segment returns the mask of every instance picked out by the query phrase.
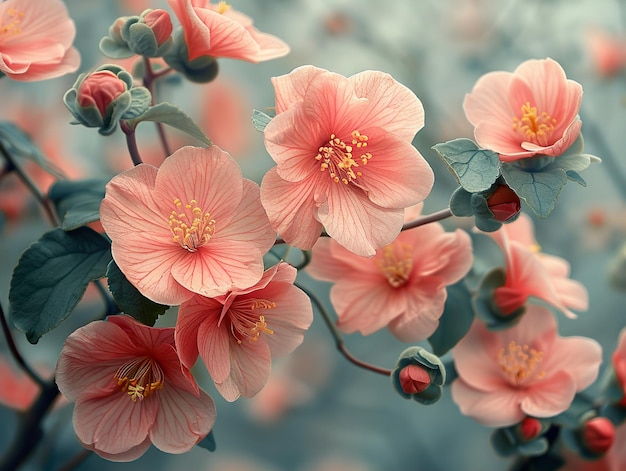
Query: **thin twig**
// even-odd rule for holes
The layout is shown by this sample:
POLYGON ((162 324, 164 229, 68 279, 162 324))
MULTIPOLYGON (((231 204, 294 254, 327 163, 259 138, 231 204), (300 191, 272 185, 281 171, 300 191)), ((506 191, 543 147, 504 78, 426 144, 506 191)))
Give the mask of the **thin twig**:
POLYGON ((120 121, 120 127, 124 133, 126 137, 127 147, 133 163, 136 166, 143 163, 142 159, 139 152, 136 139, 135 129, 127 124, 123 121, 120 121))
MULTIPOLYGON (((150 91, 152 98, 152 105, 155 104, 154 94, 155 96, 154 83, 157 79, 166 74, 162 73, 158 74, 153 71, 149 58, 144 57, 144 67, 145 71, 143 79, 143 85, 150 91)), ((162 123, 157 120, 155 123, 160 141, 166 156, 170 156, 172 152, 162 123)), ((168 69, 165 73, 169 72, 172 69, 168 69)))

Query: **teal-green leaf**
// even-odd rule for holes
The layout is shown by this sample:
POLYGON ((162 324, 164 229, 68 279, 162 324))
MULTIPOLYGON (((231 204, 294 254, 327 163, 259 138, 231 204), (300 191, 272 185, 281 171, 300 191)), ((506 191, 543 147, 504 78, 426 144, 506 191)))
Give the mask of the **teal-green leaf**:
POLYGON ((263 132, 265 128, 272 118, 273 117, 261 111, 254 109, 252 116, 252 121, 254 126, 257 131, 263 132))
POLYGON ((500 173, 500 165, 498 153, 485 149, 480 149, 472 140, 464 138, 460 138, 448 142, 437 144, 433 148, 444 161, 449 168, 458 179, 462 187, 468 192, 473 193, 488 190, 496 180, 500 173))
POLYGON ((177 129, 186 133, 206 146, 211 146, 212 142, 200 128, 196 124, 190 116, 182 110, 176 106, 166 102, 162 102, 149 108, 144 114, 128 121, 132 128, 140 122, 146 121, 159 122, 177 129))
POLYGON ((32 343, 37 343, 41 336, 54 328, 64 320, 80 301, 90 281, 96 280, 105 276, 107 266, 111 259, 110 244, 106 238, 89 228, 83 227, 67 233, 59 227, 46 233, 23 253, 13 273, 10 285, 9 297, 10 315, 15 326, 26 334, 27 339, 32 343))
POLYGON ((65 181, 59 181, 52 185, 47 196, 53 204, 57 214, 61 220, 61 227, 67 231, 76 229, 88 223, 99 220, 99 210, 101 202, 105 195, 105 187, 108 182, 106 179, 86 179, 88 180, 65 181))
POLYGON ((550 166, 536 172, 525 171, 518 168, 513 164, 507 163, 502 163, 501 169, 502 175, 507 183, 515 192, 518 196, 524 200, 537 216, 542 218, 546 218, 554 208, 559 195, 563 187, 567 182, 568 176, 563 168, 550 166))
POLYGON ((213 453, 216 449, 216 443, 213 431, 211 431, 206 437, 196 444, 198 446, 207 450, 213 453))
POLYGON ((116 304, 119 308, 121 312, 128 314, 142 323, 149 326, 154 326, 159 315, 162 315, 169 307, 169 306, 156 303, 142 295, 135 286, 130 283, 114 261, 111 261, 107 271, 107 276, 109 288, 116 304))
POLYGON ((438 356, 442 356, 457 344, 469 330, 474 318, 474 311, 470 308, 472 296, 465 283, 462 281, 447 287, 447 298, 445 304, 444 311, 439 321, 439 325, 437 329, 428 339, 434 354, 438 356))

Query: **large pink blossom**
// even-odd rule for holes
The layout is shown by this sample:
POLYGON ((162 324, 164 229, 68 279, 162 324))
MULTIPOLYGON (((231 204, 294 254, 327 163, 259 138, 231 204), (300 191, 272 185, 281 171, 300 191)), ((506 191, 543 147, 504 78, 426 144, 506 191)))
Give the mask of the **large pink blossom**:
POLYGON ((506 264, 506 281, 503 286, 496 288, 494 294, 495 302, 504 314, 510 314, 527 303, 529 299, 533 297, 545 302, 572 318, 577 316, 569 309, 584 310, 588 309, 588 294, 586 289, 579 281, 569 279, 570 267, 567 261, 559 257, 550 255, 540 252, 540 248, 535 239, 533 224, 529 216, 522 213, 517 220, 512 223, 504 225, 496 232, 488 233, 500 246, 504 252, 506 264))
POLYGON ((401 341, 414 342, 427 338, 437 329, 447 295, 446 286, 456 282, 466 275, 473 261, 470 237, 466 232, 459 230, 447 234, 439 223, 431 223, 401 233, 394 242, 376 251, 375 258, 366 258, 353 254, 333 240, 322 238, 314 245, 312 260, 306 269, 313 277, 334 283, 330 292, 330 300, 339 318, 336 326, 347 333, 360 332, 367 335, 386 327, 401 341))
POLYGON ((486 74, 477 81, 471 93, 465 96, 464 109, 468 119, 475 128, 474 135, 479 146, 492 150, 500 154, 500 159, 504 161, 513 161, 537 155, 558 156, 564 153, 578 137, 582 124, 578 116, 582 97, 582 88, 580 84, 567 78, 561 66, 551 58, 541 60, 529 60, 521 64, 513 73, 501 71, 486 74))
POLYGON ((312 304, 304 292, 293 285, 297 272, 295 268, 285 263, 281 263, 265 271, 259 283, 246 289, 232 291, 223 296, 215 298, 196 296, 181 305, 176 327, 176 340, 182 363, 190 367, 195 364, 199 353, 219 392, 229 401, 234 401, 240 396, 251 397, 257 394, 267 382, 270 373, 272 357, 288 354, 302 342, 304 332, 312 322, 312 304))
POLYGON ((244 14, 235 10, 225 2, 221 1, 215 5, 208 0, 167 0, 181 23, 190 61, 202 56, 221 57, 239 59, 256 63, 284 56, 291 50, 288 45, 280 39, 270 34, 261 32, 253 26, 253 20, 244 14))
POLYGON ((410 90, 383 72, 366 71, 347 78, 312 66, 303 66, 286 75, 272 78, 276 96, 276 117, 265 127, 265 146, 278 165, 266 174, 261 185, 261 196, 272 225, 287 242, 303 249, 311 249, 323 228, 343 246, 360 255, 373 256, 376 250, 392 242, 401 230, 404 209, 425 200, 433 185, 433 171, 410 142, 424 124, 424 114, 421 102, 410 90))
POLYGON ((455 366, 459 376, 453 383, 451 389, 453 399, 463 413, 488 426, 503 427, 518 423, 526 416, 542 418, 553 417, 568 409, 576 393, 590 385, 597 377, 602 357, 601 346, 594 340, 582 337, 558 337, 555 317, 543 306, 530 306, 518 324, 509 329, 490 332, 480 320, 476 320, 469 332, 452 351, 455 366))
POLYGON ((30 0, 8 0, 0 3, 0 72, 18 81, 35 81, 53 78, 76 71, 80 63, 79 53, 72 45, 75 35, 75 24, 69 17, 63 1, 59 0, 34 1, 30 0))
POLYGON ((112 254, 115 261, 127 278, 147 297, 158 303, 174 305, 189 299, 196 293, 208 296, 221 295, 234 288, 245 288, 257 282, 263 274, 263 256, 272 245, 275 237, 260 201, 258 185, 242 177, 241 171, 234 159, 217 147, 205 148, 183 147, 172 154, 158 169, 150 165, 141 164, 113 178, 106 188, 106 195, 101 206, 101 222, 112 241, 112 254))
POLYGON ((110 316, 106 321, 95 321, 77 330, 67 339, 57 363, 56 380, 60 390, 69 400, 76 402, 73 421, 76 434, 83 446, 112 461, 131 461, 145 453, 151 443, 161 450, 170 453, 183 453, 188 451, 209 433, 215 420, 214 402, 197 384, 187 369, 181 364, 175 348, 173 328, 154 328, 146 326, 125 315, 110 316))

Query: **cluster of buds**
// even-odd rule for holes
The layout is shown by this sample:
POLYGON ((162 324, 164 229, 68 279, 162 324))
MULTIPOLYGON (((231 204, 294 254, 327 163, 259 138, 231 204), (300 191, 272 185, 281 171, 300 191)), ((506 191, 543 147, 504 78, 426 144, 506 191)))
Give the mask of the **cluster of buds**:
POLYGON ((109 28, 109 35, 101 39, 99 46, 103 53, 110 57, 117 59, 126 58, 136 55, 148 57, 161 57, 171 47, 173 26, 168 12, 160 9, 148 9, 138 16, 119 17, 109 28))

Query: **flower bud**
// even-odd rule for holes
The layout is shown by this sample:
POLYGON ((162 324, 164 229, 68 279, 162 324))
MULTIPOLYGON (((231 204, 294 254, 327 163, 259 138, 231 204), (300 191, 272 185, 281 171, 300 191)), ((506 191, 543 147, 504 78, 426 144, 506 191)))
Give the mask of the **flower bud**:
POLYGON ((533 440, 539 436, 543 431, 543 426, 541 422, 537 419, 532 417, 525 417, 519 425, 518 428, 519 433, 524 440, 529 441, 533 440))
POLYGON ((158 47, 162 46, 170 37, 172 33, 173 27, 169 13, 166 10, 159 9, 144 12, 143 17, 143 22, 153 31, 158 47))
POLYGON ((594 417, 586 422, 583 426, 581 433, 581 439, 584 446, 591 452, 595 454, 604 454, 610 449, 613 444, 615 436, 615 428, 612 422, 605 417, 594 417))
POLYGON ((118 78, 113 72, 106 70, 102 70, 88 75, 78 88, 77 93, 78 106, 85 108, 92 106, 97 108, 103 118, 106 114, 106 110, 109 106, 116 98, 127 90, 127 84, 118 78))
POLYGON ((417 365, 411 364, 401 369, 399 373, 399 379, 402 390, 407 394, 415 394, 423 392, 431 383, 430 375, 425 369, 417 365))
POLYGON ((391 374, 392 383, 399 394, 405 398, 410 398, 422 404, 432 404, 438 401, 442 395, 442 387, 445 382, 445 367, 438 357, 421 347, 410 347, 402 352, 391 374))
POLYGON ((508 221, 517 215, 521 209, 521 204, 519 196, 509 187, 506 185, 497 185, 492 194, 487 199, 487 204, 490 211, 492 212, 494 219, 500 222, 504 222, 508 221))

